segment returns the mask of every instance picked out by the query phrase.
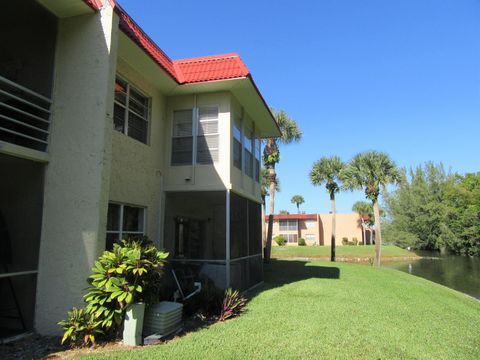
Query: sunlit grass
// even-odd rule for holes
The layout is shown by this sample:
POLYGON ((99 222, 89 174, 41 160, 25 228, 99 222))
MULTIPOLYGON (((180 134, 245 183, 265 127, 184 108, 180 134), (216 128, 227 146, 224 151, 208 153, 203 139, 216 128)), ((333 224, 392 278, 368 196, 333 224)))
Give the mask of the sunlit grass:
POLYGON ((89 359, 287 359, 480 359, 480 303, 462 294, 420 278, 394 270, 346 263, 291 261, 274 261, 265 267, 266 283, 252 297, 246 313, 236 319, 216 324, 162 345, 152 346, 130 351, 94 354, 87 355, 89 359))
MULTIPOLYGON (((311 259, 322 258, 330 258, 331 246, 274 246, 272 249, 272 257, 280 259, 285 258, 307 258, 311 259)), ((366 260, 369 258, 373 258, 375 253, 375 245, 359 245, 357 246, 337 246, 335 250, 337 258, 356 259, 360 258, 366 260)), ((391 245, 382 246, 382 259, 388 260, 389 258, 416 257, 416 254, 407 250, 391 245)))

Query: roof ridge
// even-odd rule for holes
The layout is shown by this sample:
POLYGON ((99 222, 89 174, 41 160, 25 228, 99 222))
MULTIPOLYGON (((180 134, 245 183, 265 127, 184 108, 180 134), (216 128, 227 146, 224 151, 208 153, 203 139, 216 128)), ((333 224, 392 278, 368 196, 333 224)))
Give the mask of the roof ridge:
POLYGON ((239 58, 240 60, 240 57, 238 53, 228 53, 224 54, 218 54, 206 56, 187 58, 173 60, 174 63, 180 63, 178 64, 197 62, 203 62, 221 60, 235 58, 239 58))

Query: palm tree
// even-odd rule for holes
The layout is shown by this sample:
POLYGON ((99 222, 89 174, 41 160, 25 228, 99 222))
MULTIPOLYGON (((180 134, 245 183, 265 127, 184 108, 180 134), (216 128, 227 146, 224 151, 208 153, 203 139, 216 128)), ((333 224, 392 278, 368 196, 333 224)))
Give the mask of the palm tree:
POLYGON ((339 184, 340 180, 340 173, 345 166, 341 159, 337 156, 333 156, 329 157, 323 157, 314 164, 310 173, 310 179, 313 185, 320 185, 324 183, 329 194, 331 202, 332 220, 331 250, 331 261, 335 262, 335 251, 336 229, 336 216, 335 193, 339 192, 340 188, 339 184))
MULTIPOLYGON (((269 170, 263 167, 262 166, 260 176, 260 189, 262 201, 262 243, 264 247, 266 243, 266 227, 265 223, 266 209, 266 197, 269 196, 269 170)), ((275 192, 280 192, 280 181, 277 175, 275 181, 275 192)))
POLYGON ((375 262, 376 266, 380 266, 381 260, 381 246, 382 242, 381 231, 381 219, 378 201, 381 191, 385 189, 387 185, 400 183, 401 179, 401 173, 393 160, 391 160, 388 154, 382 152, 372 151, 357 154, 344 169, 341 175, 345 188, 352 190, 364 190, 366 198, 372 201, 375 223, 375 262))
POLYGON ((373 209, 371 204, 367 202, 363 201, 358 201, 354 203, 352 207, 352 211, 358 213, 361 220, 362 225, 363 245, 366 245, 366 229, 369 223, 373 217, 373 209))
POLYGON ((299 206, 305 202, 303 196, 299 195, 294 195, 291 199, 291 203, 294 204, 296 204, 297 208, 297 212, 300 213, 299 206))
POLYGON ((284 110, 276 111, 272 109, 275 118, 281 133, 280 137, 268 139, 265 146, 263 156, 263 161, 265 166, 269 172, 269 186, 270 208, 268 232, 264 256, 265 261, 268 262, 270 259, 272 239, 272 233, 275 195, 276 177, 275 165, 280 161, 279 143, 286 144, 299 141, 302 137, 302 133, 295 120, 291 119, 284 110))

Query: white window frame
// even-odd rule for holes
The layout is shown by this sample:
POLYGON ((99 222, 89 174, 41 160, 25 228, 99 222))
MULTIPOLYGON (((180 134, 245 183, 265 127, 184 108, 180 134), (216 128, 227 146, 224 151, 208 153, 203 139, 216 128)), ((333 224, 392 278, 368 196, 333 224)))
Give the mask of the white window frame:
MULTIPOLYGON (((117 130, 116 131, 120 132, 129 137, 139 142, 144 144, 149 145, 150 133, 151 105, 152 101, 150 96, 141 90, 129 80, 120 74, 116 74, 115 80, 115 84, 117 79, 117 78, 126 83, 127 88, 125 93, 126 95, 125 101, 125 105, 115 99, 115 93, 114 96, 114 104, 115 104, 125 109, 124 120, 124 124, 123 131, 117 130), (129 124, 128 123, 129 113, 130 111, 142 119, 147 123, 146 126, 145 142, 139 140, 129 135, 128 128, 129 124), (130 89, 132 88, 147 100, 147 111, 146 118, 139 114, 135 111, 129 107, 130 97, 130 89)), ((132 98, 132 101, 136 101, 136 100, 132 98)))
POLYGON ((170 158, 170 166, 191 166, 195 163, 196 151, 195 152, 196 146, 196 134, 195 127, 196 129, 195 119, 197 118, 195 114, 195 108, 182 108, 180 109, 176 109, 172 111, 171 118, 171 135, 170 158), (187 164, 172 164, 173 154, 173 139, 184 138, 188 138, 191 137, 192 139, 192 159, 191 163, 187 164), (180 112, 183 111, 192 111, 192 117, 191 121, 192 131, 191 136, 175 136, 174 133, 174 128, 175 112, 180 112))
POLYGON ((181 166, 204 165, 211 166, 220 161, 221 152, 220 154, 222 138, 220 135, 220 106, 217 104, 201 104, 203 105, 190 108, 185 108, 173 109, 171 112, 171 132, 170 137, 172 141, 174 138, 183 138, 178 136, 174 136, 174 113, 178 111, 192 111, 192 162, 189 164, 172 164, 173 141, 170 147, 170 166, 181 166), (197 159, 198 145, 198 136, 218 136, 218 147, 214 148, 211 148, 211 150, 217 150, 218 154, 218 159, 210 163, 198 163, 197 159), (217 121, 217 133, 215 133, 204 135, 199 135, 199 122, 214 122, 217 121), (209 107, 216 108, 218 116, 216 120, 211 119, 205 120, 200 121, 199 112, 200 108, 207 108, 209 107))
POLYGON ((109 204, 115 205, 119 205, 119 230, 108 230, 107 228, 106 234, 119 234, 119 241, 123 240, 124 234, 131 235, 140 235, 145 236, 147 227, 147 208, 143 206, 128 204, 110 201, 109 204), (123 231, 124 206, 137 208, 142 210, 143 222, 142 226, 143 230, 141 231, 123 231))
POLYGON ((243 129, 244 130, 242 135, 242 151, 245 152, 249 152, 251 156, 251 174, 247 174, 247 165, 246 161, 247 159, 247 155, 246 157, 244 153, 243 160, 243 164, 244 164, 243 168, 245 175, 246 175, 251 178, 254 179, 254 161, 255 153, 254 155, 255 147, 254 141, 255 137, 255 133, 254 130, 244 126, 243 129), (248 142, 247 140, 248 138, 247 134, 251 135, 250 142, 250 150, 251 148, 250 152, 245 146, 248 142))
POLYGON ((298 231, 298 220, 296 219, 280 219, 279 222, 279 230, 282 231, 298 231), (281 222, 286 222, 286 226, 281 224, 283 223, 281 222), (294 225, 296 226, 292 226, 292 223, 296 224, 294 225))
POLYGON ((258 136, 258 134, 256 130, 254 133, 253 141, 254 147, 253 152, 254 150, 253 163, 253 175, 254 180, 258 183, 260 183, 260 176, 262 164, 261 157, 261 140, 258 136), (257 168, 256 164, 256 160, 258 160, 259 165, 257 168))
POLYGON ((234 157, 234 149, 232 149, 232 160, 233 166, 243 172, 244 157, 243 150, 243 120, 242 116, 236 115, 235 116, 232 126, 232 143, 236 142, 234 141, 239 141, 240 145, 240 165, 238 168, 235 164, 234 157), (235 137, 234 130, 236 126, 235 123, 238 123, 239 127, 238 128, 240 131, 240 139, 236 139, 235 137))
POLYGON ((286 243, 298 243, 298 234, 292 233, 281 233, 280 236, 284 237, 286 241, 286 243))

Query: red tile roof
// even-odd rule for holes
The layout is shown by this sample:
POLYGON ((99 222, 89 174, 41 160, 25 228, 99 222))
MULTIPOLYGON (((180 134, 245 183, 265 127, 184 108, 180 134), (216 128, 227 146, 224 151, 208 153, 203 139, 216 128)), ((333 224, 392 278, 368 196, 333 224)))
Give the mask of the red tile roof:
POLYGON ((119 22, 120 29, 134 42, 143 50, 162 68, 175 80, 178 82, 177 75, 172 61, 136 23, 118 4, 114 7, 120 19, 119 22))
MULTIPOLYGON (((250 73, 238 54, 234 53, 176 60, 170 59, 125 11, 117 4, 113 0, 109 0, 119 17, 119 23, 120 29, 179 84, 194 83, 248 77, 250 73)), ((91 7, 98 10, 100 0, 83 0, 91 7)))
POLYGON ((235 53, 219 55, 177 60, 173 61, 173 62, 177 71, 177 75, 181 83, 193 83, 207 81, 223 80, 228 79, 244 77, 248 76, 249 72, 239 55, 235 53))
MULTIPOLYGON (((303 220, 317 220, 317 214, 278 214, 273 216, 274 220, 282 220, 291 219, 296 220, 294 219, 303 220)), ((268 221, 268 215, 264 218, 268 221)))

